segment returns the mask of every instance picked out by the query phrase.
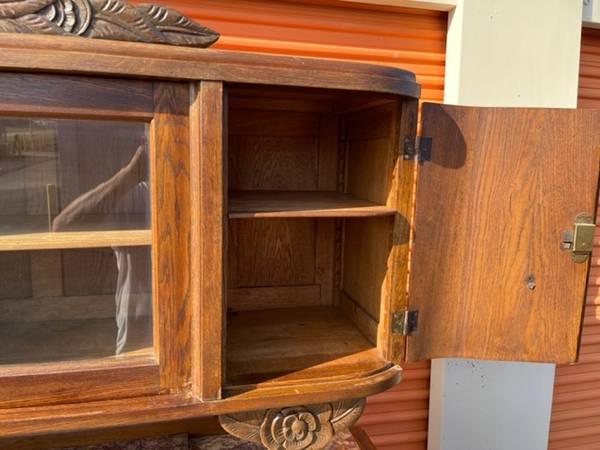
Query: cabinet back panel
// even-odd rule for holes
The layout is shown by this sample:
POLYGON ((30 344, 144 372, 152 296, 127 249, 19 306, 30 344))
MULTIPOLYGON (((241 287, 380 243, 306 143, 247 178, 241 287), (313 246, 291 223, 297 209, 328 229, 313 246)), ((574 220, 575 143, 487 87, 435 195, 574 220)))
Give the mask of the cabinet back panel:
MULTIPOLYGON (((235 86, 228 91, 228 184, 230 190, 297 191, 336 190, 338 183, 338 116, 332 113, 331 93, 270 87, 235 86)), ((230 310, 239 310, 331 304, 333 297, 333 222, 308 219, 290 219, 230 220, 228 248, 228 306, 230 310)))
POLYGON ((228 117, 229 135, 261 136, 282 137, 309 137, 318 135, 318 125, 319 115, 312 112, 288 111, 276 111, 260 109, 242 109, 230 108, 228 117))
POLYGON ((233 190, 314 190, 318 188, 319 134, 319 115, 314 113, 296 112, 292 111, 240 110, 230 108, 228 120, 229 128, 229 187, 233 190))
POLYGON ((30 254, 27 252, 0 252, 0 300, 6 298, 22 298, 31 296, 32 289, 31 274, 31 267, 30 254))
POLYGON ((314 284, 315 270, 316 221, 312 219, 260 219, 256 220, 229 220, 229 239, 228 243, 229 253, 228 261, 229 267, 229 288, 235 288, 306 285, 314 284))
POLYGON ((230 188, 236 190, 296 190, 309 191, 316 190, 318 186, 318 141, 315 136, 303 137, 290 137, 230 135, 229 142, 229 170, 230 188))

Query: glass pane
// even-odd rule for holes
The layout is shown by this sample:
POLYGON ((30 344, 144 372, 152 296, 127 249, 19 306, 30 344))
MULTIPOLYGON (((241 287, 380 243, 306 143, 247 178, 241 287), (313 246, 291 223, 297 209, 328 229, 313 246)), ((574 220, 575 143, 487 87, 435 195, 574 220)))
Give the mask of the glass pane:
POLYGON ((130 122, 52 119, 0 118, 0 235, 38 232, 137 229, 149 229, 148 182, 148 161, 146 145, 147 124, 130 122))
POLYGON ((148 128, 145 123, 104 121, 52 119, 0 118, 0 343, 0 365, 145 355, 152 354, 152 313, 151 280, 149 163, 146 139, 148 128))

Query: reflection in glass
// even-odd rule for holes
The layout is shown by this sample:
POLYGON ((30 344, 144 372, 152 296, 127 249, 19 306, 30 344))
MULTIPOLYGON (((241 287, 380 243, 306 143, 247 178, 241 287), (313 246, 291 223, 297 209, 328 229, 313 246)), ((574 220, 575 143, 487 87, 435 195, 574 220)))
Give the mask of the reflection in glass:
POLYGON ((146 145, 147 125, 143 123, 55 119, 0 118, 0 343, 0 364, 29 363, 72 360, 151 353, 152 341, 151 268, 150 247, 137 242, 127 245, 127 233, 150 228, 149 164, 146 145), (39 250, 23 251, 4 251, 2 245, 16 247, 30 236, 45 235, 45 241, 39 250), (77 231, 83 249, 72 249, 68 243, 63 246, 52 245, 52 238, 66 231, 77 231), (124 243, 114 247, 101 235, 110 230, 123 230, 124 243))
POLYGON ((90 203, 74 217, 55 228, 73 231, 131 229, 149 228, 149 210, 146 197, 127 193, 136 182, 147 179, 148 163, 145 141, 148 124, 110 121, 93 121, 52 119, 0 118, 0 234, 11 234, 50 231, 49 216, 51 221, 75 200, 121 173, 113 186, 119 190, 96 200, 94 206, 90 203))

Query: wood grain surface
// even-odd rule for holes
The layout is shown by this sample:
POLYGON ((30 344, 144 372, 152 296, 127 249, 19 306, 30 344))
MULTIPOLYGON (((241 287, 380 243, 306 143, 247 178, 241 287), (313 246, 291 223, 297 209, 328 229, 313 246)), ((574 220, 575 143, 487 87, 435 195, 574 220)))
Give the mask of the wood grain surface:
POLYGON ((147 356, 121 358, 106 358, 102 360, 78 362, 56 363, 41 365, 4 367, 2 381, 0 385, 0 408, 11 408, 53 404, 85 402, 107 399, 114 399, 145 395, 157 395, 160 390, 158 364, 154 358, 147 356))
POLYGON ((318 284, 313 284, 309 285, 243 288, 229 289, 227 293, 227 311, 259 310, 273 308, 288 308, 308 306, 316 306, 321 304, 321 296, 322 286, 318 284))
POLYGON ((393 67, 343 61, 332 61, 309 58, 199 49, 192 49, 123 42, 95 41, 70 37, 17 35, 8 33, 0 36, 0 71, 38 71, 135 77, 189 80, 219 80, 230 82, 252 83, 354 90, 397 94, 417 98, 421 92, 413 73, 393 67))
POLYGON ((432 157, 421 166, 418 178, 414 248, 410 285, 410 309, 419 309, 419 326, 416 334, 408 338, 408 360, 449 357, 565 363, 576 361, 588 269, 588 264, 575 264, 568 251, 560 251, 563 231, 571 229, 577 213, 586 212, 595 217, 600 149, 600 111, 547 109, 479 108, 424 104, 422 134, 432 138, 432 157), (535 289, 527 288, 526 276, 535 277, 535 289))
POLYGON ((377 352, 367 352, 374 347, 344 316, 331 307, 315 307, 274 309, 233 313, 228 316, 227 379, 229 385, 257 383, 263 381, 282 381, 292 379, 310 379, 310 372, 320 372, 322 376, 361 371, 361 364, 371 364, 375 356, 375 364, 371 366, 372 370, 383 362, 376 356, 377 352))
POLYGON ((191 331, 192 311, 190 299, 190 199, 189 114, 190 96, 188 83, 155 83, 154 90, 155 116, 152 122, 150 135, 152 194, 153 265, 154 319, 155 348, 160 364, 162 390, 172 392, 180 392, 187 388, 191 381, 191 331))
POLYGON ((395 215, 395 210, 386 206, 337 192, 285 191, 234 191, 230 193, 229 212, 229 218, 256 218, 279 217, 371 217, 391 215, 395 215))
POLYGON ((390 328, 389 315, 402 299, 402 293, 396 290, 396 277, 402 278, 402 274, 396 274, 399 259, 408 252, 408 219, 410 212, 402 202, 411 197, 411 185, 406 178, 412 180, 408 166, 413 165, 400 158, 400 131, 408 135, 410 128, 409 115, 402 112, 402 102, 388 102, 354 110, 346 116, 346 193, 383 205, 394 213, 386 217, 376 217, 364 219, 353 218, 344 220, 343 263, 340 304, 343 310, 363 333, 376 343, 383 354, 397 362, 401 358, 396 358, 389 352, 390 328))
MULTIPOLYGON (((410 254, 412 230, 411 223, 414 212, 414 202, 416 167, 415 161, 398 158, 396 162, 396 183, 388 202, 395 205, 398 213, 395 218, 393 228, 392 249, 389 256, 390 288, 389 294, 382 306, 382 317, 380 328, 382 333, 381 338, 387 341, 387 345, 383 344, 383 353, 385 358, 397 364, 401 364, 405 357, 405 349, 406 339, 398 333, 391 333, 392 323, 392 316, 394 312, 406 310, 408 303, 408 289, 407 282, 410 272, 410 254)), ((397 111, 400 115, 398 135, 398 146, 408 143, 414 145, 416 136, 418 112, 419 105, 417 100, 410 100, 401 103, 397 111)))
POLYGON ((227 284, 225 276, 226 268, 227 242, 226 219, 227 208, 226 111, 224 86, 221 82, 203 81, 192 90, 191 129, 192 173, 192 237, 191 244, 192 258, 193 340, 194 344, 193 383, 192 388, 194 393, 204 400, 215 400, 220 398, 223 375, 224 320, 227 284))
POLYGON ((0 236, 0 251, 42 250, 111 247, 132 246, 141 246, 150 245, 151 241, 151 230, 111 230, 109 231, 93 231, 89 232, 83 231, 52 232, 30 233, 0 236))
POLYGON ((400 367, 384 364, 374 371, 337 378, 333 377, 313 378, 304 383, 278 384, 250 389, 243 387, 226 390, 223 401, 217 402, 200 402, 186 394, 172 394, 145 396, 124 399, 37 407, 0 409, 0 433, 3 437, 0 441, 3 449, 22 449, 23 437, 42 434, 53 435, 69 432, 88 433, 109 428, 128 427, 135 421, 139 426, 151 424, 156 428, 177 420, 194 419, 228 413, 301 404, 310 404, 368 396, 388 389, 400 381, 401 371, 400 367))
POLYGON ((94 118, 102 119, 120 118, 132 120, 151 120, 153 113, 152 82, 137 80, 122 80, 58 75, 15 73, 4 73, 0 79, 0 115, 13 115, 94 118))
POLYGON ((269 287, 303 285, 313 284, 315 279, 316 225, 316 219, 308 218, 288 219, 284 217, 274 219, 258 219, 254 220, 238 219, 229 220, 228 258, 228 287, 233 288, 269 287))

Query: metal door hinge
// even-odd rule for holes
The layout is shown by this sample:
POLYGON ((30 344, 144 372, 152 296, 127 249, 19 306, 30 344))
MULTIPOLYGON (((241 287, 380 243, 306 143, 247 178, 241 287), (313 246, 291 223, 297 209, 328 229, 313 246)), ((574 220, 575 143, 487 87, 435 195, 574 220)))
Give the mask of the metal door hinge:
POLYGON ((416 159, 420 162, 427 161, 431 161, 431 153, 432 139, 429 137, 421 136, 417 136, 415 140, 413 146, 413 141, 410 137, 405 138, 404 143, 404 159, 409 160, 416 159))
POLYGON ((405 311, 397 311, 392 314, 392 333, 396 334, 400 334, 404 336, 411 335, 417 331, 418 323, 418 310, 407 310, 405 311))
POLYGON ((593 217, 591 215, 584 213, 580 213, 575 218, 573 226, 573 231, 568 230, 563 233, 563 239, 561 247, 564 250, 571 250, 571 254, 574 261, 579 263, 587 261, 592 251, 595 228, 593 217))

